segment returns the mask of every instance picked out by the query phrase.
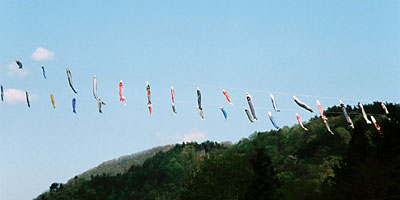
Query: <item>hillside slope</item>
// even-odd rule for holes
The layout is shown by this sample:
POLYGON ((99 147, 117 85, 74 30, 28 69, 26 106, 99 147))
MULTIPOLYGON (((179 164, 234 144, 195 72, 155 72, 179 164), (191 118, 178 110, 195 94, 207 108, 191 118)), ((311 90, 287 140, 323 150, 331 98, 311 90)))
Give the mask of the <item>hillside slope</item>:
POLYGON ((118 174, 127 172, 132 165, 140 165, 147 159, 153 156, 160 151, 164 152, 169 150, 173 148, 175 146, 173 145, 164 145, 166 146, 162 146, 154 147, 154 148, 139 152, 129 155, 123 156, 119 158, 107 161, 102 163, 98 166, 83 173, 79 175, 77 175, 77 178, 80 178, 84 180, 88 180, 93 176, 101 175, 105 174, 107 175, 114 176, 118 174))
POLYGON ((141 164, 132 166, 128 171, 115 175, 98 175, 89 180, 78 177, 70 184, 53 183, 48 191, 35 198, 40 200, 51 199, 99 199, 119 200, 130 199, 302 199, 392 199, 400 196, 400 174, 396 173, 400 166, 400 105, 387 104, 390 114, 386 115, 380 107, 380 103, 376 103, 364 106, 366 111, 373 114, 381 128, 382 134, 377 131, 373 125, 366 124, 357 107, 348 106, 347 109, 354 122, 355 129, 350 128, 347 124, 339 107, 333 107, 326 110, 331 128, 335 134, 330 134, 326 129, 321 118, 316 117, 304 124, 310 131, 305 131, 297 125, 290 127, 284 127, 277 131, 257 132, 231 146, 227 146, 208 141, 200 144, 194 143, 178 144, 168 151, 161 151, 141 164))

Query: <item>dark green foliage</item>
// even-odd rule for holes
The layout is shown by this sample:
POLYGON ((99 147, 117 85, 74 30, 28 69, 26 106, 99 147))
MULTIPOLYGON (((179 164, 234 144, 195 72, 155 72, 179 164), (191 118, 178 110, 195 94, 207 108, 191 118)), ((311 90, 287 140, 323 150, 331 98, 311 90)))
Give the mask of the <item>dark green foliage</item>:
POLYGON ((50 185, 49 190, 51 192, 56 192, 61 191, 64 187, 62 183, 54 183, 50 185))
POLYGON ((389 116, 381 117, 377 119, 382 131, 382 137, 373 126, 367 127, 358 122, 352 138, 349 145, 349 149, 343 160, 335 170, 336 177, 332 179, 334 183, 328 197, 335 199, 396 199, 400 198, 400 174, 397 169, 400 169, 400 126, 398 122, 400 111, 399 107, 391 104, 387 106, 390 113, 389 116))
POLYGON ((208 141, 201 144, 193 143, 178 144, 166 151, 160 151, 143 162, 131 165, 129 169, 113 169, 107 164, 107 173, 99 174, 99 170, 85 178, 77 176, 64 185, 59 183, 52 183, 49 190, 35 199, 44 200, 50 199, 61 200, 67 199, 112 200, 158 199, 298 199, 302 200, 317 199, 391 199, 400 198, 400 133, 400 106, 395 104, 386 104, 390 114, 386 116, 379 102, 364 106, 367 113, 375 117, 382 129, 382 135, 371 125, 366 124, 358 107, 346 106, 355 126, 354 130, 347 125, 340 107, 335 106, 327 109, 326 114, 334 135, 330 134, 326 129, 321 118, 315 117, 305 124, 309 131, 305 131, 298 126, 284 127, 277 131, 257 132, 233 145, 225 145, 208 141))
POLYGON ((265 199, 269 199, 274 188, 274 171, 269 157, 266 152, 265 148, 248 147, 242 144, 227 150, 223 153, 211 153, 205 161, 201 164, 199 169, 193 170, 191 175, 184 186, 179 199, 265 199))

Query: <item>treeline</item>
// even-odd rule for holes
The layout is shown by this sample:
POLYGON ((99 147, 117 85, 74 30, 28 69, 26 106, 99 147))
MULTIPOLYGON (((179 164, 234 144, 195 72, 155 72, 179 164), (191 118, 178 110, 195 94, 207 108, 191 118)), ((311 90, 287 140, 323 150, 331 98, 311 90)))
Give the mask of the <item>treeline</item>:
POLYGON ((77 176, 77 178, 81 178, 87 180, 89 180, 91 176, 101 175, 105 174, 109 175, 114 176, 120 173, 124 173, 129 170, 131 166, 136 165, 141 165, 147 158, 152 157, 158 152, 161 151, 167 151, 173 148, 175 146, 173 145, 166 145, 164 146, 160 146, 140 152, 125 156, 121 157, 117 159, 111 160, 104 162, 98 166, 83 173, 77 176))
POLYGON ((400 198, 400 145, 400 105, 394 104, 386 104, 390 114, 386 116, 378 102, 363 106, 368 113, 372 113, 381 127, 382 135, 378 133, 374 126, 366 124, 362 117, 358 108, 354 107, 347 108, 350 115, 355 123, 355 129, 351 129, 346 123, 339 107, 334 107, 327 109, 326 114, 329 119, 329 124, 335 134, 331 135, 326 129, 321 118, 316 117, 304 124, 310 131, 305 131, 296 125, 292 127, 284 127, 277 131, 257 132, 233 145, 225 145, 208 141, 200 144, 194 143, 187 143, 179 144, 167 152, 160 152, 148 159, 141 165, 133 165, 127 172, 114 175, 107 174, 91 176, 89 180, 82 179, 77 177, 67 184, 54 183, 50 186, 50 190, 35 198, 41 200, 82 199, 101 200, 166 199, 312 199, 393 199, 400 198))

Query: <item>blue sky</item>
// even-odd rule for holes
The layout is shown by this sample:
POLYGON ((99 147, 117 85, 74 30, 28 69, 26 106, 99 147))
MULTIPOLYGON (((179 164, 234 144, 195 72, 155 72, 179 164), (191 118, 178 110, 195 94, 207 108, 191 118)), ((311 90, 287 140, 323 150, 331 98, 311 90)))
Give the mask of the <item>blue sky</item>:
POLYGON ((299 114, 304 121, 314 116, 297 106, 291 98, 293 94, 316 110, 315 100, 319 99, 324 108, 338 104, 339 99, 353 106, 359 101, 369 103, 375 100, 399 103, 400 99, 398 88, 400 82, 400 1, 352 1, 348 2, 314 1, 285 2, 281 1, 125 1, 101 3, 97 1, 74 2, 68 1, 2 1, 0 8, 0 82, 8 92, 8 101, 0 104, 0 199, 25 199, 34 198, 54 182, 65 182, 70 178, 107 160, 157 146, 190 140, 237 141, 256 131, 265 131, 273 128, 266 113, 272 110, 269 94, 273 93, 282 112, 273 114, 279 126, 296 124, 295 112, 299 114), (247 105, 245 92, 251 93, 259 120, 251 125, 243 110, 247 105), (103 107, 103 114, 97 113, 97 105, 92 93, 92 79, 95 74, 98 78, 98 94, 107 105, 103 107), (205 121, 200 120, 196 106, 196 86, 201 88, 205 121), (153 117, 148 115, 145 85, 147 80, 151 85, 153 108, 153 117), (119 79, 124 81, 127 103, 125 107, 119 102, 118 89, 119 79), (171 108, 170 85, 175 87, 177 116, 173 115, 171 108), (27 89, 31 95, 31 108, 28 108, 18 92, 27 89), (68 66, 71 71, 77 95, 69 87, 65 70, 68 66), (222 89, 228 90, 235 106, 229 105, 222 94, 222 89), (74 96, 77 100, 77 115, 72 114, 71 101, 74 96), (13 69, 18 58, 24 65, 23 72, 13 69), (224 121, 219 105, 225 107, 228 113, 228 121, 224 121), (35 61, 32 55, 40 47, 51 52, 41 52, 35 61), (50 93, 55 94, 56 110, 51 107, 50 93), (44 80, 40 67, 43 63, 48 79, 44 80))

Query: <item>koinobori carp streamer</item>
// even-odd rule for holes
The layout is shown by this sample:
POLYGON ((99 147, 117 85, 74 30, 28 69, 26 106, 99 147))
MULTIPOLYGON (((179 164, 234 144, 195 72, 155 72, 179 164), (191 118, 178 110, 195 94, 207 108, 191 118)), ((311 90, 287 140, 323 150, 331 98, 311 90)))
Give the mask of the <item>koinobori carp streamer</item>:
POLYGON ((148 107, 150 116, 152 116, 152 107, 151 98, 151 94, 149 82, 146 82, 146 88, 148 101, 147 105, 148 107))
POLYGON ((77 114, 76 113, 76 98, 74 98, 72 99, 72 103, 73 113, 77 114))
POLYGON ((307 131, 309 130, 305 127, 304 126, 301 119, 300 120, 300 116, 296 113, 296 117, 298 122, 300 126, 300 127, 306 131, 307 131))
POLYGON ((361 110, 362 114, 363 117, 367 124, 371 124, 372 122, 369 120, 367 115, 364 109, 362 104, 359 102, 358 104, 361 110))
POLYGON ((175 93, 174 88, 175 87, 171 86, 171 93, 172 105, 171 103, 172 110, 175 115, 177 114, 175 106, 175 93))
POLYGON ((27 106, 30 107, 30 103, 28 91, 26 89, 25 94, 26 98, 27 106))
POLYGON ((78 92, 74 89, 72 80, 72 76, 70 71, 67 67, 66 71, 68 79, 69 84, 74 93, 76 93, 78 92))
POLYGON ((279 127, 275 121, 270 111, 269 113, 268 111, 268 115, 271 122, 276 129, 279 129, 279 127))
POLYGON ((97 100, 98 108, 99 113, 102 113, 101 106, 103 105, 107 105, 98 97, 97 92, 97 78, 95 75, 93 78, 93 94, 95 99, 97 100))
POLYGON ((372 116, 371 117, 372 122, 380 135, 382 135, 381 128, 377 123, 376 119, 372 116))
POLYGON ((52 94, 50 95, 52 106, 53 104, 53 108, 55 108, 55 102, 54 95, 52 94))
POLYGON ((382 108, 385 112, 385 114, 389 114, 389 112, 384 103, 381 103, 381 106, 382 108))
POLYGON ((44 66, 43 65, 41 66, 42 72, 42 73, 45 79, 47 79, 44 66))
POLYGON ((225 119, 226 121, 227 119, 227 113, 223 107, 220 107, 220 109, 222 112, 225 119))
POLYGON ((229 104, 233 105, 233 104, 230 97, 227 92, 223 89, 222 93, 223 91, 223 94, 229 103, 229 104))
POLYGON ((248 109, 246 108, 245 107, 245 112, 250 122, 253 123, 254 121, 248 109))
POLYGON ((323 121, 329 133, 331 133, 333 136, 334 134, 331 130, 327 121, 327 118, 324 118, 323 121))
POLYGON ((3 87, 4 86, 0 85, 1 95, 0 94, 1 98, 1 101, 4 101, 4 92, 3 87))
POLYGON ((301 107, 307 110, 312 113, 313 113, 313 110, 307 105, 299 100, 297 97, 294 96, 292 97, 296 103, 297 104, 301 107))
POLYGON ((320 100, 316 100, 316 102, 320 115, 322 119, 326 119, 328 118, 324 115, 323 110, 323 109, 319 101, 320 100))
POLYGON ((256 119, 257 121, 256 113, 253 103, 252 99, 249 93, 246 93, 246 98, 248 102, 248 104, 250 108, 251 113, 255 121, 256 119))
POLYGON ((339 103, 341 107, 346 121, 350 127, 354 129, 354 127, 353 123, 346 110, 344 103, 340 100, 339 99, 339 103))
POLYGON ((201 105, 201 94, 200 89, 201 88, 197 87, 197 96, 198 108, 199 114, 202 120, 203 120, 205 119, 203 113, 203 109, 201 105))
POLYGON ((272 104, 273 107, 276 112, 280 112, 280 111, 277 107, 276 101, 273 95, 274 94, 270 94, 270 97, 272 104))
POLYGON ((123 92, 124 88, 123 89, 123 84, 122 80, 120 80, 119 85, 119 91, 120 101, 123 102, 124 105, 126 105, 125 99, 126 100, 125 96, 123 96, 123 92))
POLYGON ((23 67, 22 63, 20 62, 22 61, 16 60, 16 63, 19 67, 19 69, 22 69, 23 67))

